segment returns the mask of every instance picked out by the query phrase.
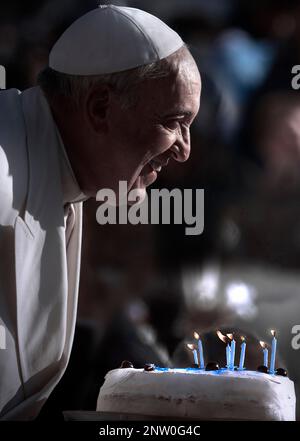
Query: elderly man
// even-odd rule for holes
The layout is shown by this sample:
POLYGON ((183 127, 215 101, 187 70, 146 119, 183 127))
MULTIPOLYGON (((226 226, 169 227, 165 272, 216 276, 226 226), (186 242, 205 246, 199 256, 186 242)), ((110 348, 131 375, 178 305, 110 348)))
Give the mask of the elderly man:
POLYGON ((55 44, 50 54, 49 65, 39 76, 39 86, 20 92, 14 89, 0 92, 0 247, 0 323, 6 330, 6 348, 0 351, 0 415, 2 419, 31 419, 35 417, 66 369, 72 345, 76 312, 80 262, 82 200, 95 196, 100 188, 109 188, 117 192, 119 180, 127 181, 128 191, 135 188, 141 198, 160 170, 171 158, 183 162, 189 157, 190 147, 189 128, 199 109, 201 81, 195 62, 179 36, 157 18, 140 10, 113 6, 100 6, 79 19, 69 27, 55 44))

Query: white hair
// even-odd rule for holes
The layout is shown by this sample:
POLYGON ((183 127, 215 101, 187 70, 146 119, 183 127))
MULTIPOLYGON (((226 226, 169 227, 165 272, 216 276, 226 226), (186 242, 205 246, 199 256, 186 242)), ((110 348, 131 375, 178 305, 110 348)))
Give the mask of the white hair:
POLYGON ((101 84, 110 86, 115 93, 119 94, 123 107, 128 108, 136 104, 138 97, 136 93, 136 87, 142 82, 147 79, 156 79, 165 77, 169 75, 174 71, 174 67, 170 60, 173 55, 177 54, 185 48, 187 50, 185 45, 170 56, 157 62, 121 72, 108 74, 83 76, 79 75, 71 75, 58 72, 48 67, 39 73, 37 82, 44 92, 48 99, 60 95, 69 97, 73 99, 76 105, 80 105, 82 97, 93 87, 101 84))

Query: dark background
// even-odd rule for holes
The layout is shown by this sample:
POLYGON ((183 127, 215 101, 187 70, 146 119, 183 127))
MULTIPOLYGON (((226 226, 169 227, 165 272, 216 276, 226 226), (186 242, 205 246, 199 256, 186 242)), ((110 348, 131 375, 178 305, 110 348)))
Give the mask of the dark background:
MULTIPOLYGON (((248 339, 246 366, 254 369, 262 362, 262 353, 257 340, 271 341, 270 328, 278 331, 278 364, 287 368, 298 389, 300 381, 300 351, 292 348, 292 327, 300 323, 300 205, 300 92, 291 88, 292 67, 300 63, 300 1, 192 0, 109 2, 143 9, 160 17, 181 34, 197 61, 203 82, 201 109, 192 127, 192 155, 185 165, 173 163, 161 175, 154 188, 205 188, 205 230, 201 236, 185 236, 184 226, 172 225, 98 225, 96 221, 97 202, 92 199, 84 204, 84 228, 79 310, 73 351, 67 372, 43 409, 39 419, 62 418, 61 410, 95 409, 97 396, 107 370, 118 367, 123 359, 130 359, 137 368, 149 362, 165 365, 185 366, 192 363, 191 353, 186 350, 185 343, 192 341, 193 331, 202 334, 206 361, 218 360, 222 365, 226 346, 216 338, 215 329, 220 328, 245 335, 248 339)), ((47 64, 49 51, 58 37, 75 19, 97 6, 98 2, 90 0, 25 1, 1 2, 0 27, 0 64, 6 67, 7 88, 15 87, 22 90, 35 84, 37 73, 47 64)))

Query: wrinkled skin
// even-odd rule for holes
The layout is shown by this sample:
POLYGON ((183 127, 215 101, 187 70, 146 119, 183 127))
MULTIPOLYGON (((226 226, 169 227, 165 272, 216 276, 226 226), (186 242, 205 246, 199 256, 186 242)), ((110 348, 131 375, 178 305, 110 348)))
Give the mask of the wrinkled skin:
POLYGON ((121 98, 106 86, 95 86, 84 99, 80 109, 76 109, 62 98, 51 107, 72 166, 82 191, 88 196, 95 196, 98 190, 109 187, 118 194, 119 181, 127 181, 128 190, 137 189, 139 198, 143 199, 147 186, 154 182, 161 167, 166 166, 171 158, 180 162, 186 161, 190 153, 190 126, 198 112, 200 104, 201 82, 200 75, 194 60, 185 47, 168 58, 172 64, 172 73, 164 78, 144 80, 137 88, 138 102, 127 110, 121 104, 121 98))

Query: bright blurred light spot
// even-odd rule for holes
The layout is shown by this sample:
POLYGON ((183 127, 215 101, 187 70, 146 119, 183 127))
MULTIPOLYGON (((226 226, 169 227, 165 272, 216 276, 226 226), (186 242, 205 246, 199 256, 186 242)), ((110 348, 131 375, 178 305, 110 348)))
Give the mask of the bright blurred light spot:
POLYGON ((209 310, 213 309, 216 305, 217 301, 217 294, 219 286, 219 272, 216 268, 208 267, 201 272, 195 271, 190 271, 186 272, 183 276, 183 289, 186 301, 189 306, 193 308, 198 308, 204 310, 209 310))
POLYGON ((212 271, 207 271, 207 272, 203 274, 202 278, 201 278, 195 282, 195 290, 198 295, 199 298, 203 301, 210 301, 214 299, 215 298, 218 285, 218 278, 216 273, 212 271))
POLYGON ((225 291, 225 295, 227 306, 233 310, 239 315, 245 318, 252 318, 256 315, 257 309, 254 303, 256 296, 256 292, 254 288, 249 286, 244 283, 240 282, 235 282, 227 285, 225 291))
POLYGON ((250 293, 248 288, 246 284, 240 283, 233 283, 229 285, 228 286, 226 292, 227 293, 228 305, 241 305, 249 303, 250 297, 250 293))

